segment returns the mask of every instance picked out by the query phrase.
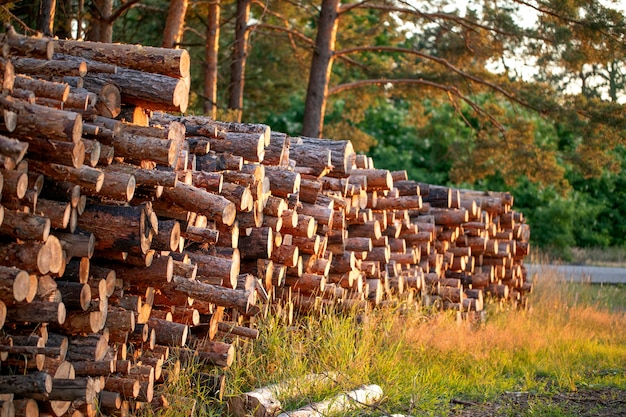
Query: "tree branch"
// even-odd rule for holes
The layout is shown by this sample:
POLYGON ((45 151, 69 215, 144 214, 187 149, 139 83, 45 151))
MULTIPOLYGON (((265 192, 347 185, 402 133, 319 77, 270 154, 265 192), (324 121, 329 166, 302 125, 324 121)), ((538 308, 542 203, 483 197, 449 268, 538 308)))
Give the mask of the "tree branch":
POLYGON ((448 69, 466 79, 488 87, 498 92, 506 97, 510 100, 523 106, 534 110, 541 113, 539 109, 535 108, 531 105, 518 98, 512 93, 506 90, 498 85, 481 78, 468 73, 458 68, 445 59, 440 58, 411 49, 406 48, 383 46, 370 46, 366 47, 357 47, 334 52, 339 56, 356 52, 371 51, 395 52, 415 55, 424 59, 435 62, 446 67, 448 69))
POLYGON ((378 86, 383 86, 387 84, 399 84, 420 85, 435 88, 444 91, 449 95, 455 96, 465 102, 477 113, 487 118, 504 134, 505 129, 497 119, 473 100, 460 92, 458 88, 454 86, 450 86, 423 79, 372 79, 370 80, 361 80, 349 83, 341 84, 328 89, 328 96, 352 89, 375 85, 378 86))
MULTIPOLYGON (((256 26, 257 28, 266 29, 287 33, 291 36, 293 36, 303 41, 308 45, 313 47, 315 43, 314 40, 295 30, 285 27, 263 23, 259 23, 251 26, 256 26)), ((345 62, 356 66, 365 69, 368 67, 348 57, 340 56, 338 58, 345 62)))
POLYGON ((359 8, 370 1, 372 0, 363 0, 361 1, 356 3, 343 5, 339 7, 338 15, 339 14, 340 15, 350 11, 356 8, 359 8))
POLYGON ((120 5, 112 14, 107 20, 108 24, 113 22, 118 18, 126 11, 133 6, 141 1, 142 0, 130 0, 127 2, 125 2, 120 5))

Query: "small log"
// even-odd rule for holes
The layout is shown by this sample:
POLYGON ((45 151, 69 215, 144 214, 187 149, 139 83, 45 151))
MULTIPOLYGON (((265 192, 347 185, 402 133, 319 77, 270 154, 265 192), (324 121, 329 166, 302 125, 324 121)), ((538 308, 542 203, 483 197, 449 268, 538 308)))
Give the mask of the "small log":
POLYGON ((336 380, 336 374, 311 374, 298 378, 293 378, 289 380, 259 388, 239 395, 230 397, 228 401, 229 409, 235 417, 241 417, 251 415, 255 417, 263 417, 275 415, 282 409, 282 405, 276 397, 288 397, 298 395, 302 395, 303 392, 307 392, 317 387, 321 387, 333 384, 336 380))
POLYGON ((54 162, 58 164, 70 166, 77 169, 81 167, 85 161, 85 146, 83 141, 73 142, 67 142, 55 141, 48 139, 43 140, 38 138, 32 139, 24 138, 29 144, 29 158, 45 161, 49 160, 50 155, 54 155, 54 162))
POLYGON ((35 372, 23 375, 0 375, 0 394, 12 394, 27 397, 37 394, 48 394, 52 389, 52 378, 48 373, 42 372, 35 372))
POLYGON ((185 345, 188 336, 189 326, 183 324, 152 317, 148 319, 147 325, 151 328, 155 330, 157 344, 167 346, 181 347, 185 345))
POLYGON ((236 155, 241 156, 248 161, 257 162, 261 162, 264 157, 264 138, 263 134, 251 133, 226 132, 218 134, 219 138, 209 138, 210 146, 213 151, 218 152, 230 152, 236 155))
POLYGON ((0 225, 0 234, 23 240, 27 240, 45 242, 49 236, 51 223, 48 218, 28 213, 19 212, 10 210, 3 210, 4 219, 0 225))
POLYGON ((18 88, 33 91, 37 97, 48 98, 64 102, 68 97, 70 90, 70 86, 67 84, 48 81, 42 79, 32 78, 26 75, 18 74, 15 78, 14 88, 18 88))
POLYGON ((167 188, 163 189, 163 199, 170 201, 185 209, 204 215, 208 218, 218 221, 227 225, 232 225, 235 219, 236 213, 235 205, 224 197, 207 192, 200 188, 184 184, 179 184, 175 187, 167 188))
POLYGON ((65 305, 61 302, 36 301, 28 302, 22 302, 24 301, 12 304, 10 309, 7 310, 6 318, 11 321, 23 323, 27 322, 32 323, 43 323, 48 322, 53 323, 64 324, 66 317, 66 312, 65 305))
POLYGON ((230 283, 230 287, 236 286, 238 276, 240 272, 240 257, 239 250, 234 249, 233 256, 228 257, 214 256, 197 252, 189 251, 187 253, 192 262, 196 263, 198 267, 197 278, 200 281, 204 281, 209 278, 217 278, 230 283))
POLYGON ((57 229, 66 229, 69 224, 71 212, 71 205, 67 202, 63 202, 41 198, 38 198, 35 214, 49 218, 51 223, 51 227, 57 229))
POLYGON ((148 251, 152 239, 150 214, 151 210, 150 204, 142 204, 138 206, 119 206, 89 205, 78 219, 78 227, 82 230, 92 233, 96 237, 95 249, 103 251, 116 251, 123 252, 137 250, 144 254, 148 251))
MULTIPOLYGON (((10 158, 17 164, 22 160, 26 153, 29 146, 28 142, 20 141, 16 139, 10 138, 0 134, 0 154, 10 158)), ((9 128, 12 123, 9 121, 12 119, 7 119, 6 113, 3 120, 6 131, 12 132, 15 128, 14 125, 12 130, 9 128)), ((14 122, 17 123, 17 118, 15 118, 14 122)), ((12 114, 16 116, 15 112, 10 114, 12 114)))
POLYGON ((195 299, 208 302, 228 308, 234 308, 243 313, 248 312, 251 306, 255 305, 255 295, 253 291, 239 290, 231 289, 204 283, 194 280, 189 280, 184 278, 174 277, 173 281, 175 289, 195 299))
POLYGON ((172 77, 151 72, 143 72, 126 68, 119 67, 116 74, 89 74, 83 78, 91 84, 85 88, 90 89, 95 85, 103 85, 111 83, 117 86, 120 90, 122 102, 152 110, 159 110, 179 112, 185 112, 189 103, 189 85, 187 80, 172 77))
POLYGON ((29 160, 29 169, 61 182, 68 181, 95 192, 99 192, 104 182, 104 174, 101 170, 84 165, 78 168, 54 163, 46 163, 41 161, 29 160))
POLYGON ((67 40, 54 40, 55 46, 57 52, 82 58, 121 66, 141 71, 157 73, 179 78, 189 77, 190 61, 189 53, 184 49, 170 49, 138 45, 105 43, 67 40))
POLYGON ((352 410, 376 403, 383 399, 383 390, 377 385, 365 385, 354 390, 343 393, 322 402, 314 403, 294 411, 285 412, 278 415, 278 417, 320 417, 334 413, 346 413, 352 410))
POLYGON ((11 133, 17 138, 24 137, 45 137, 49 139, 76 143, 81 140, 82 132, 82 116, 78 113, 50 108, 50 107, 20 102, 9 97, 0 98, 0 107, 17 113, 18 117, 16 127, 11 133))
POLYGON ((231 366, 235 357, 235 349, 234 345, 222 342, 206 340, 198 344, 195 349, 198 359, 205 363, 222 368, 227 368, 231 366))
POLYGON ((280 197, 286 198, 289 194, 293 194, 298 192, 300 188, 301 177, 299 173, 284 170, 274 169, 267 169, 264 174, 270 179, 270 190, 273 195, 280 197))

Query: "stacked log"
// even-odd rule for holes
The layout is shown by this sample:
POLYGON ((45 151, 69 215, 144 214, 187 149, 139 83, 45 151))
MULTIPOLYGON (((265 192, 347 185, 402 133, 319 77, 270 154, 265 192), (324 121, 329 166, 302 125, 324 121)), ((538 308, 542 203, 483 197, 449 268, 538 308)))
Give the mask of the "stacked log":
POLYGON ((406 173, 375 168, 369 157, 355 154, 351 142, 288 136, 260 124, 218 122, 202 116, 178 116, 162 111, 185 111, 189 83, 188 56, 184 51, 24 37, 9 28, 3 39, 11 54, 2 60, 4 71, 0 149, 1 174, 0 247, 0 363, 25 379, 6 382, 25 387, 18 396, 59 417, 71 410, 94 416, 98 406, 108 414, 123 415, 148 404, 163 407, 160 394, 163 382, 175 378, 179 368, 195 360, 221 369, 232 365, 237 338, 257 338, 254 317, 265 307, 290 323, 294 314, 326 308, 360 309, 400 302, 423 302, 473 315, 482 312, 488 296, 522 304, 531 288, 521 261, 528 252, 529 231, 522 214, 512 210, 512 195, 445 188, 407 180, 406 173), (162 89, 158 94, 143 87, 149 84, 162 89), (84 106, 75 105, 84 96, 84 106))

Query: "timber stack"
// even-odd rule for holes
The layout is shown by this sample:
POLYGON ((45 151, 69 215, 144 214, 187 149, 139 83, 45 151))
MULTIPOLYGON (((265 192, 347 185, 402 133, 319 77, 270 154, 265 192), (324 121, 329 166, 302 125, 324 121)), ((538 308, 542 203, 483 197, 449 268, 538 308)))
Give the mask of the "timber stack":
MULTIPOLYGON (((173 381, 186 363, 197 360, 223 370, 233 362, 237 340, 258 338, 254 318, 259 314, 278 314, 289 324, 295 314, 325 309, 363 309, 408 301, 456 310, 465 315, 480 315, 488 298, 524 305, 531 286, 522 262, 528 251, 529 230, 521 213, 513 211, 511 194, 452 189, 409 180, 405 172, 376 169, 368 156, 355 154, 350 141, 292 137, 260 124, 218 122, 202 116, 179 116, 187 110, 189 91, 189 54, 183 50, 26 37, 8 27, 2 38, 0 152, 0 393, 1 415, 65 415, 128 414, 147 405, 167 407, 168 399, 161 394, 164 381, 173 381)), ((200 377, 218 396, 223 392, 224 378, 218 370, 200 377)))

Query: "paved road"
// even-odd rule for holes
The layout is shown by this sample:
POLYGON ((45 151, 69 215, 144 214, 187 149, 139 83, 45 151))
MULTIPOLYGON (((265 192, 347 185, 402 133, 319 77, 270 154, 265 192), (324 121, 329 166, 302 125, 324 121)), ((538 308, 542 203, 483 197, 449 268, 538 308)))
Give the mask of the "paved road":
POLYGON ((591 266, 565 265, 534 265, 527 265, 530 277, 536 272, 540 272, 543 268, 549 268, 565 275, 566 279, 579 282, 581 281, 595 283, 626 284, 626 268, 601 267, 591 266))

